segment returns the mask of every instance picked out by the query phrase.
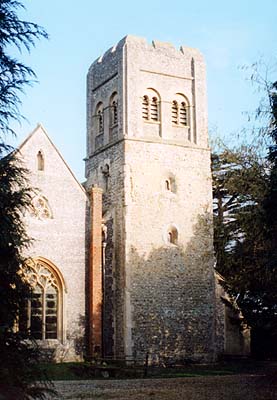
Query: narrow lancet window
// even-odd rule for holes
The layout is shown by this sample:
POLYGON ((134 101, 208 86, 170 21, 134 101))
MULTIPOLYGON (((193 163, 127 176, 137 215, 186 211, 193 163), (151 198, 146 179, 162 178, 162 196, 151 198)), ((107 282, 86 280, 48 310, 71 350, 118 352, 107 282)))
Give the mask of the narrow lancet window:
POLYGON ((44 171, 44 159, 43 155, 41 151, 40 150, 37 154, 37 167, 38 171, 44 171))

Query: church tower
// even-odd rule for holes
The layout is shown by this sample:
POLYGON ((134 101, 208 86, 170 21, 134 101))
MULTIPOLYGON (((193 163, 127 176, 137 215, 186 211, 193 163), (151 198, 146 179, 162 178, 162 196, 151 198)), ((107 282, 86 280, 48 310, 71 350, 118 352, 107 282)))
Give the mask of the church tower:
POLYGON ((87 81, 87 145, 86 170, 87 188, 98 187, 103 189, 103 216, 102 307, 100 311, 102 326, 102 352, 103 356, 142 357, 148 352, 151 360, 156 361, 161 358, 178 359, 212 360, 215 354, 215 297, 211 214, 212 210, 212 195, 210 169, 210 152, 208 146, 205 62, 198 50, 182 46, 178 51, 172 44, 154 41, 151 45, 142 38, 127 36, 93 63, 89 69, 87 81))

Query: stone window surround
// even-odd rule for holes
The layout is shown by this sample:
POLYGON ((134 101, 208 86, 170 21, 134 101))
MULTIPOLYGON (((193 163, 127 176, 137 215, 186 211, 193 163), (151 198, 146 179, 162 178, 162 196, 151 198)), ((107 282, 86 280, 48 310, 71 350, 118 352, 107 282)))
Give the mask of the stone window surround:
POLYGON ((37 170, 41 172, 44 171, 45 167, 45 158, 42 150, 40 149, 37 154, 37 170))
POLYGON ((147 89, 141 99, 142 111, 142 119, 147 123, 151 123, 160 124, 161 118, 161 107, 160 109, 161 100, 160 96, 157 90, 152 88, 147 88, 147 89))
MULTIPOLYGON (((171 119, 173 127, 182 128, 190 128, 190 106, 189 101, 185 95, 181 93, 176 93, 175 97, 177 98, 170 102, 171 108, 171 119)), ((157 93, 158 97, 149 95, 149 93, 145 94, 141 97, 142 113, 142 118, 145 123, 149 123, 160 124, 161 120, 161 106, 162 101, 158 92, 154 89, 146 89, 157 93), (154 98, 157 103, 157 119, 152 118, 151 108, 154 98)))
POLYGON ((179 230, 176 224, 174 223, 170 223, 170 224, 164 227, 163 230, 163 239, 166 245, 169 246, 174 246, 174 247, 178 246, 179 230))
POLYGON ((49 219, 53 219, 53 213, 49 205, 48 199, 40 193, 39 193, 32 199, 31 204, 31 210, 30 212, 32 216, 36 217, 40 221, 49 219))
MULTIPOLYGON (((55 287, 57 291, 57 333, 56 338, 46 338, 45 317, 46 319, 46 309, 45 298, 42 306, 43 310, 42 325, 42 339, 38 339, 38 343, 47 343, 47 344, 60 342, 65 343, 65 325, 64 327, 65 320, 64 313, 65 295, 67 290, 63 276, 57 267, 50 261, 42 257, 38 257, 27 260, 26 269, 22 269, 22 278, 30 284, 31 288, 35 288, 38 284, 41 288, 43 284, 55 287), (44 271, 45 278, 41 281, 40 276, 44 271)), ((27 307, 28 313, 27 328, 30 329, 31 302, 29 299, 27 307)))
POLYGON ((96 107, 95 112, 95 116, 97 119, 97 130, 96 134, 98 135, 103 133, 104 131, 104 113, 103 102, 99 101, 96 107))
POLYGON ((110 127, 113 127, 117 125, 118 123, 118 95, 116 91, 110 96, 109 106, 110 114, 110 127))

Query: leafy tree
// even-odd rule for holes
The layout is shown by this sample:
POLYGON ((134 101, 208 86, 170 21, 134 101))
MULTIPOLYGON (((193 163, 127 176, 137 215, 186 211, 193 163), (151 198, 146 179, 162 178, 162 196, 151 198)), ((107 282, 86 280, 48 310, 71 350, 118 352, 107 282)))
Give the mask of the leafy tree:
POLYGON ((252 329, 253 336, 254 350, 277 355, 276 341, 277 337, 277 268, 276 264, 277 256, 276 250, 277 230, 277 199, 276 195, 277 187, 277 127, 276 94, 277 82, 272 85, 267 85, 268 107, 260 106, 257 114, 267 116, 267 126, 262 128, 260 132, 267 135, 270 140, 267 157, 260 158, 254 147, 243 147, 237 150, 224 149, 212 157, 213 175, 215 246, 217 261, 217 269, 224 278, 224 288, 229 294, 231 299, 237 303, 241 309, 245 319, 252 329))
POLYGON ((29 335, 24 335, 17 331, 16 324, 23 302, 30 294, 30 288, 22 281, 20 272, 25 262, 23 254, 30 241, 26 233, 23 221, 24 215, 29 206, 32 192, 28 184, 27 172, 21 164, 17 153, 3 141, 7 135, 14 132, 10 125, 12 120, 20 121, 22 117, 19 111, 20 102, 20 94, 26 85, 30 84, 35 77, 34 70, 9 55, 14 46, 20 51, 24 48, 28 50, 35 44, 35 40, 41 37, 47 37, 46 32, 36 24, 20 20, 16 13, 20 8, 24 8, 20 1, 12 0, 1 0, 0 5, 0 222, 0 330, 0 352, 1 356, 0 371, 0 397, 6 399, 17 399, 44 398, 48 384, 37 384, 44 378, 43 373, 38 366, 38 351, 35 343, 29 335))
POLYGON ((277 81, 269 86, 268 94, 270 111, 269 116, 268 130, 266 131, 271 140, 268 151, 268 159, 270 163, 270 182, 268 194, 264 205, 267 217, 267 224, 270 242, 271 244, 272 263, 270 263, 273 267, 276 266, 277 254, 277 81))

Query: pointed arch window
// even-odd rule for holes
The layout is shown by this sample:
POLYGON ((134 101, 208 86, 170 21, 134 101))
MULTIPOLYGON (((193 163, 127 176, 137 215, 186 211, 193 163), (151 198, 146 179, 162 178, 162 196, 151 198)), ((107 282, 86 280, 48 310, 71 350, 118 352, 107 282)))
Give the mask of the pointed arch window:
POLYGON ((40 171, 44 171, 44 157, 42 151, 40 151, 42 150, 38 151, 37 156, 37 170, 40 171))
POLYGON ((62 311, 63 285, 61 279, 51 265, 41 260, 30 260, 22 271, 23 280, 30 285, 32 293, 31 294, 31 298, 26 301, 20 315, 19 322, 19 328, 22 332, 29 331, 34 338, 39 340, 54 339, 62 339, 62 311))

